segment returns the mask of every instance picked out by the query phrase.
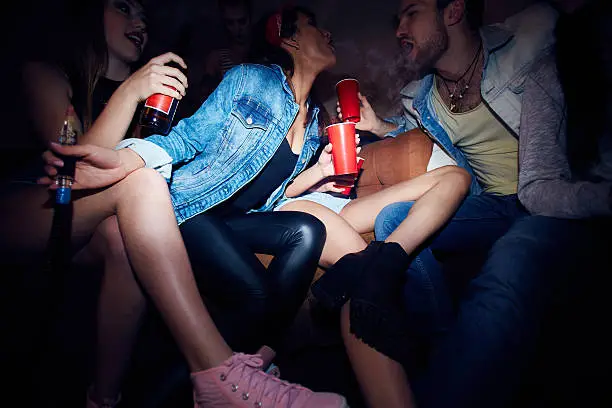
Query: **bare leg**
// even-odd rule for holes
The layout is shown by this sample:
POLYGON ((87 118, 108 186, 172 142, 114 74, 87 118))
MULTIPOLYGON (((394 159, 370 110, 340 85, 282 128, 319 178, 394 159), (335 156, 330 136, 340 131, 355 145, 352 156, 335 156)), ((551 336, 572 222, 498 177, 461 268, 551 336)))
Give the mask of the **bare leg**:
POLYGON ((400 225, 385 241, 390 242, 398 242, 407 253, 411 253, 415 249, 447 222, 462 201, 469 187, 470 179, 468 174, 461 168, 454 166, 445 166, 407 181, 401 182, 386 189, 366 197, 353 200, 339 214, 359 233, 372 231, 376 217, 384 207, 393 203, 405 201, 416 201, 408 216, 400 225))
POLYGON ((332 211, 320 204, 305 200, 290 202, 282 207, 281 211, 298 211, 307 213, 316 217, 324 223, 327 232, 327 236, 320 260, 320 264, 324 267, 328 267, 334 264, 345 255, 349 253, 358 252, 366 248, 366 244, 362 237, 355 231, 353 227, 342 218, 332 211))
MULTIPOLYGON (((281 398, 289 405, 289 384, 263 372, 260 359, 239 353, 234 355, 216 328, 202 301, 195 282, 184 244, 177 225, 165 180, 155 170, 141 169, 131 174, 120 182, 105 190, 76 200, 74 206, 73 236, 78 240, 88 239, 99 224, 109 216, 116 215, 128 259, 142 286, 152 298, 174 337, 190 368, 196 406, 209 406, 211 401, 217 401, 217 405, 235 405, 238 400, 243 404, 253 393, 255 405, 267 404, 281 398), (243 394, 235 393, 239 385, 243 394)), ((13 241, 5 238, 0 242, 4 251, 6 245, 23 250, 22 245, 29 249, 36 249, 36 243, 44 243, 50 223, 51 213, 43 208, 45 197, 39 188, 15 193, 8 199, 1 197, 0 210, 12 210, 12 215, 19 215, 20 203, 32 210, 32 214, 22 213, 13 220, 0 224, 0 232, 13 232, 25 223, 36 235, 30 240, 13 241), (29 221, 40 222, 38 228, 30 226, 29 221), (33 201, 22 201, 29 194, 33 201)), ((308 389, 292 388, 291 394, 297 403, 305 407, 327 406, 340 408, 346 406, 344 398, 336 394, 314 393, 308 389)))
POLYGON ((368 405, 373 408, 416 408, 406 374, 401 364, 389 358, 357 339, 350 331, 349 302, 343 306, 341 317, 341 330, 345 346, 354 371, 368 405))
MULTIPOLYGON (((464 197, 469 185, 469 176, 462 170, 456 167, 445 167, 393 186, 385 190, 362 199, 356 199, 346 206, 341 215, 359 232, 370 231, 373 227, 375 218, 384 206, 395 202, 408 201, 416 201, 413 207, 417 210, 410 214, 386 241, 398 243, 406 253, 410 253, 440 228, 452 215, 464 197)), ((402 365, 359 340, 350 330, 350 307, 364 306, 374 316, 381 314, 391 321, 398 316, 389 313, 388 306, 394 311, 397 292, 393 293, 399 282, 397 273, 387 273, 392 269, 389 265, 399 263, 394 259, 381 259, 376 263, 377 271, 369 270, 365 277, 371 279, 362 285, 367 289, 354 292, 353 305, 348 303, 343 306, 341 317, 341 329, 346 349, 366 400, 371 407, 415 407, 407 377, 402 365), (379 306, 381 299, 388 304, 379 306), (371 309, 373 303, 376 307, 371 309)), ((366 313, 360 321, 366 333, 370 330, 377 330, 379 334, 382 327, 371 325, 366 313)))
MULTIPOLYGON (((77 246, 88 241, 96 227, 105 219, 116 214, 127 253, 131 264, 140 281, 152 298, 172 332, 192 371, 196 371, 216 366, 231 356, 232 352, 217 330, 201 300, 173 212, 166 183, 160 175, 150 169, 142 169, 131 174, 127 178, 107 189, 75 200, 74 207, 73 236, 77 246)), ((3 233, 2 244, 4 248, 15 248, 16 252, 27 250, 31 253, 42 252, 50 230, 52 211, 45 205, 50 195, 43 189, 34 187, 21 190, 8 199, 3 199, 0 205, 3 214, 12 214, 0 226, 3 233), (21 232, 17 237, 15 231, 21 232)))
POLYGON ((187 254, 174 215, 165 180, 155 171, 146 169, 129 175, 122 191, 117 192, 117 204, 116 211, 120 228, 128 255, 141 283, 155 303, 184 355, 192 371, 196 371, 216 366, 231 356, 232 352, 217 330, 203 303, 195 282, 187 254))
POLYGON ((101 406, 103 400, 115 400, 119 394, 124 376, 127 370, 134 345, 146 307, 146 300, 135 278, 126 253, 116 217, 111 217, 101 223, 84 251, 75 257, 75 262, 83 261, 89 264, 103 260, 104 272, 100 295, 98 303, 96 362, 94 379, 90 397, 101 406))

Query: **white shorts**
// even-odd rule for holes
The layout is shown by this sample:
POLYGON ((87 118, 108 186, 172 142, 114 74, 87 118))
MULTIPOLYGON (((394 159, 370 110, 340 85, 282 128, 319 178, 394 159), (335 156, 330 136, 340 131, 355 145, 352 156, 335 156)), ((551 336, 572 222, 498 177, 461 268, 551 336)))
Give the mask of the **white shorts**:
POLYGON ((316 192, 312 192, 293 198, 289 198, 279 203, 274 209, 274 211, 278 211, 280 209, 285 205, 292 202, 305 200, 317 203, 323 206, 328 208, 339 215, 340 211, 352 200, 348 197, 330 194, 328 193, 316 192))

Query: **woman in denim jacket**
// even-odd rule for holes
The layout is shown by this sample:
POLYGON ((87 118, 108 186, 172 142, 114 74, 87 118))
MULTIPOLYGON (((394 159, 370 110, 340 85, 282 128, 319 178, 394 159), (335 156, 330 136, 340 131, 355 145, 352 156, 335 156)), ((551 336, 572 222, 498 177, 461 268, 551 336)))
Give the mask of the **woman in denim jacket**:
MULTIPOLYGON (((363 251, 367 246, 359 234, 373 229, 375 217, 382 208, 393 202, 418 200, 418 208, 388 240, 388 245, 375 244, 369 254, 384 252, 378 259, 387 259, 393 270, 403 271, 409 254, 449 218, 467 192, 470 177, 458 167, 445 167, 366 198, 355 200, 335 213, 322 204, 301 200, 289 202, 291 197, 297 197, 316 186, 318 194, 334 190, 330 183, 319 184, 334 173, 330 145, 326 146, 314 165, 307 167, 319 145, 322 126, 317 105, 309 98, 312 85, 319 73, 336 63, 329 33, 317 28, 312 14, 302 9, 289 8, 264 20, 265 43, 258 45, 267 65, 241 65, 229 71, 219 86, 194 115, 181 121, 167 136, 154 135, 144 140, 125 140, 117 148, 128 148, 137 154, 147 167, 156 168, 169 179, 175 211, 192 260, 196 264, 214 265, 216 269, 207 275, 210 286, 227 290, 230 277, 236 275, 243 277, 247 268, 228 259, 227 240, 211 240, 206 238, 230 236, 234 216, 246 212, 240 219, 265 220, 248 231, 263 233, 262 225, 276 223, 290 210, 313 214, 326 225, 327 236, 319 264, 329 267, 346 255, 363 251), (256 190, 258 199, 244 200, 256 190), (282 208, 274 215, 267 213, 282 208)), ((328 288, 331 297, 344 296, 346 287, 342 287, 339 293, 328 288)), ((350 277, 342 273, 340 286, 347 286, 350 277)), ((278 276, 278 271, 267 269, 266 276, 278 276)), ((271 322, 276 316, 268 309, 271 322)), ((252 252, 256 246, 246 246, 252 252)))
MULTIPOLYGON (((208 274, 210 287, 227 289, 232 275, 245 276, 246 263, 234 263, 226 256, 229 239, 209 240, 211 236, 226 237, 241 229, 232 226, 235 215, 247 220, 266 220, 251 229, 245 229, 242 235, 263 234, 262 225, 279 222, 285 211, 297 211, 314 215, 326 224, 327 236, 319 264, 329 267, 348 254, 363 251, 367 246, 359 234, 373 229, 375 217, 382 208, 393 202, 418 200, 418 210, 387 240, 393 243, 384 247, 395 255, 386 257, 399 271, 411 252, 442 225, 452 214, 466 193, 469 176, 457 166, 445 167, 366 198, 355 200, 336 213, 313 201, 288 202, 290 197, 298 197, 334 174, 330 145, 326 146, 314 165, 307 167, 319 146, 322 127, 318 107, 309 97, 312 85, 319 73, 335 64, 334 52, 329 33, 318 29, 311 13, 299 8, 289 8, 264 20, 262 36, 266 41, 258 46, 268 65, 241 65, 229 71, 219 86, 194 115, 181 121, 167 136, 154 135, 144 140, 125 140, 117 147, 130 149, 139 155, 147 167, 156 168, 170 180, 170 189, 177 217, 192 260, 195 264, 214 265, 216 270, 208 274), (281 209, 285 210, 273 215, 268 212, 281 209)), ((325 183, 316 189, 320 193, 333 190, 332 183, 325 183)), ((251 252, 256 248, 252 239, 244 252, 251 252)), ((264 274, 269 277, 278 275, 278 271, 268 269, 264 274)))
POLYGON ((176 216, 199 284, 223 335, 232 346, 253 351, 263 342, 276 341, 291 322, 306 296, 325 242, 325 227, 315 217, 301 212, 273 213, 269 211, 282 196, 286 187, 309 163, 319 144, 319 107, 309 99, 310 89, 318 73, 334 65, 335 57, 328 33, 317 28, 312 14, 304 9, 290 8, 263 20, 261 37, 280 49, 279 29, 287 33, 284 47, 293 49, 296 70, 290 79, 279 66, 244 64, 230 70, 216 89, 194 115, 179 122, 167 136, 154 135, 143 140, 129 139, 119 144, 118 149, 126 147, 140 155, 148 167, 158 169, 168 180, 176 216), (273 254, 274 258, 266 270, 254 253, 273 254))

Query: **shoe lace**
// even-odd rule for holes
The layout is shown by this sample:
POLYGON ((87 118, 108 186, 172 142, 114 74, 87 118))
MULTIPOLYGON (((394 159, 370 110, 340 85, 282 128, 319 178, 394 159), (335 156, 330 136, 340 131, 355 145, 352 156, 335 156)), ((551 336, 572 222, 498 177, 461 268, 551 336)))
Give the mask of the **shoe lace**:
POLYGON ((244 384, 246 388, 241 397, 245 400, 255 397, 256 402, 256 407, 264 407, 261 405, 264 395, 273 400, 275 407, 287 395, 287 402, 286 406, 290 407, 294 395, 298 393, 302 387, 287 382, 262 371, 263 360, 257 356, 247 355, 240 353, 236 353, 228 363, 229 368, 225 375, 228 379, 232 373, 236 372, 239 376, 238 384, 231 384, 232 391, 236 392, 239 388, 239 384, 244 384), (255 395, 250 392, 254 389, 258 391, 255 395))

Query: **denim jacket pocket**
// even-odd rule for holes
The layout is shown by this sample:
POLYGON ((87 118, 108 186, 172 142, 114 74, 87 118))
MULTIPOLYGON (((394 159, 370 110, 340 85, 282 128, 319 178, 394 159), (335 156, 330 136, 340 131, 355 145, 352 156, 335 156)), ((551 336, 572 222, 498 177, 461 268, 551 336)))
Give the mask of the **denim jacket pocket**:
POLYGON ((270 124, 272 116, 270 109, 263 104, 249 97, 249 98, 238 99, 235 104, 232 110, 232 114, 240 123, 245 129, 256 129, 267 130, 270 124))

